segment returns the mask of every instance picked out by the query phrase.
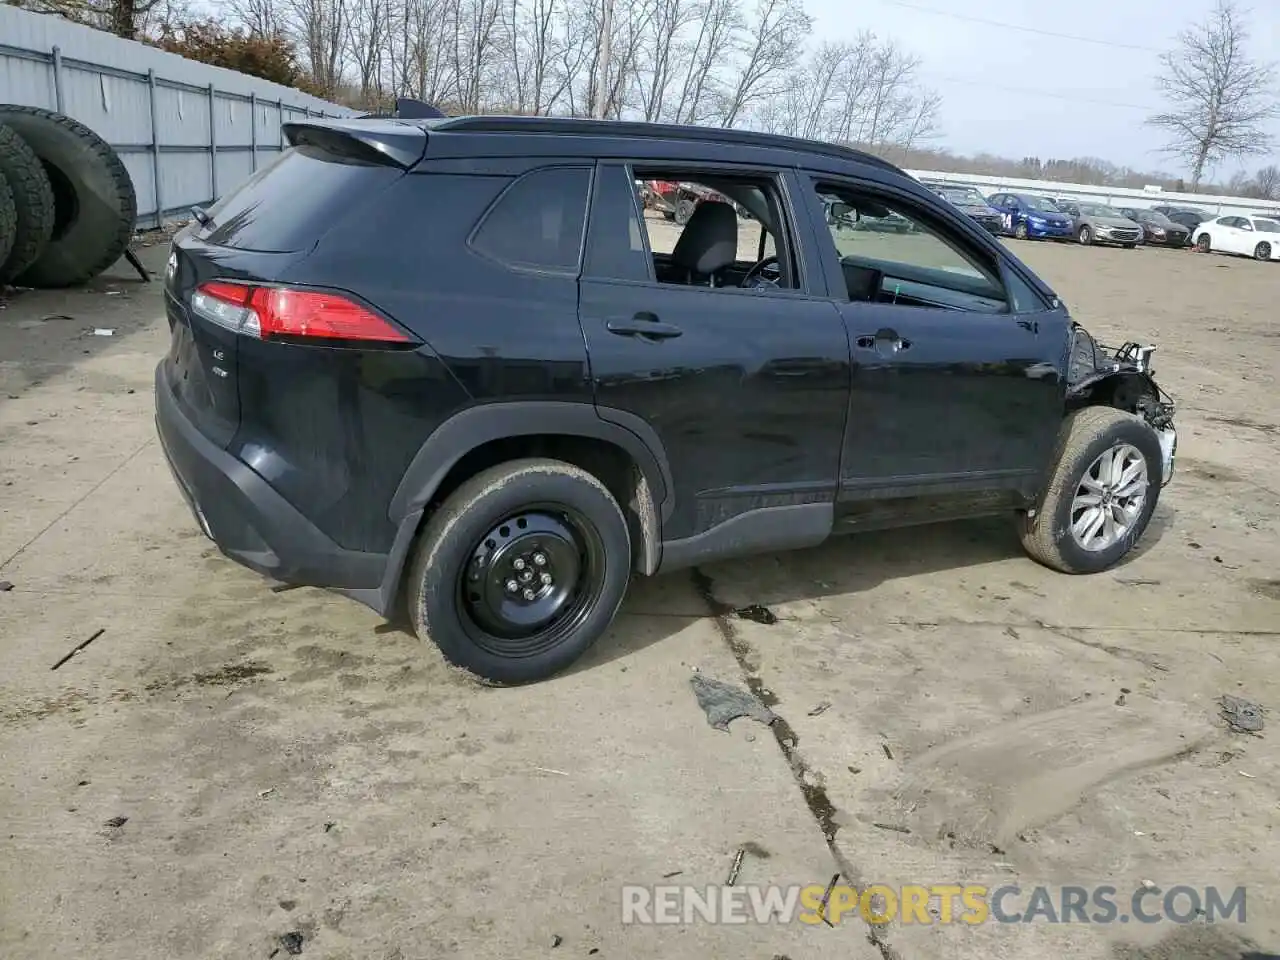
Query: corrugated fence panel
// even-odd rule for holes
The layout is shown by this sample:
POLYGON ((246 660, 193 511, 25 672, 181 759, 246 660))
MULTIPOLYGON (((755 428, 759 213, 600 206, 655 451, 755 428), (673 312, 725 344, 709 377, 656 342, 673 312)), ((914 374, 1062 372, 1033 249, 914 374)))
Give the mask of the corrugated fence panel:
POLYGON ((287 87, 225 69, 207 65, 56 18, 0 5, 0 101, 57 110, 88 126, 117 150, 133 181, 138 198, 139 226, 155 226, 160 218, 184 215, 191 205, 210 203, 277 156, 284 145, 280 122, 310 116, 349 116, 353 111, 287 87))

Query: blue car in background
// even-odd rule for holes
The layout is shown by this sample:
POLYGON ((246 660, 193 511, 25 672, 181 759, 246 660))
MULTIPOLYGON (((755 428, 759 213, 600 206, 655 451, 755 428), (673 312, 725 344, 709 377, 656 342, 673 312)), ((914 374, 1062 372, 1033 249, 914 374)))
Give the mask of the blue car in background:
POLYGON ((1072 220, 1066 215, 1047 197, 1026 194, 1008 193, 996 193, 988 198, 988 203, 1002 214, 1002 233, 1022 239, 1059 239, 1068 240, 1073 238, 1072 220))

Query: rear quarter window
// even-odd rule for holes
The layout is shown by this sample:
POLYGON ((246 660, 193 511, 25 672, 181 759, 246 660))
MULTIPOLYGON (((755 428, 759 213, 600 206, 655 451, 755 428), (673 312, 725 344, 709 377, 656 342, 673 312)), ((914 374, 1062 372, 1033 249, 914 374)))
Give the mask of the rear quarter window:
POLYGON ((484 256, 515 268, 562 273, 577 274, 581 258, 591 171, 586 167, 555 167, 540 169, 524 174, 506 189, 482 219, 471 240, 471 249, 484 256))
POLYGON ((243 250, 261 252, 292 252, 308 250, 338 221, 350 215, 358 216, 369 199, 403 174, 398 168, 331 154, 312 146, 302 146, 288 149, 208 210, 212 223, 196 236, 208 243, 243 250))

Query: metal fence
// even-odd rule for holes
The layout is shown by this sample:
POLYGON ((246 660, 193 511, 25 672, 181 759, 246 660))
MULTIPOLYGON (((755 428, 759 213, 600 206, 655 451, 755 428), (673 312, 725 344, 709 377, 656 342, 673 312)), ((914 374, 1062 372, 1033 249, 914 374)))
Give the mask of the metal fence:
POLYGON ((54 109, 83 123, 112 145, 127 167, 138 195, 139 227, 156 226, 162 219, 185 215, 192 205, 209 203, 250 175, 284 148, 282 123, 314 116, 348 116, 350 110, 287 87, 195 61, 55 18, 0 5, 0 102, 54 109))

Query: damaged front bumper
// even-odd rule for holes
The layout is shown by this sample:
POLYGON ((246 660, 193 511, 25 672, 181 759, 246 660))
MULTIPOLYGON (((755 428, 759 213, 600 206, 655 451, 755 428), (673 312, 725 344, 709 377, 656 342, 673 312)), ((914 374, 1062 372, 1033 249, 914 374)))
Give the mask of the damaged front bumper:
POLYGON ((1173 477, 1178 438, 1174 422, 1175 404, 1154 379, 1152 365, 1155 347, 1128 341, 1116 349, 1097 344, 1087 332, 1077 326, 1073 343, 1069 377, 1068 400, 1077 406, 1103 402, 1142 417, 1157 435, 1161 450, 1161 487, 1167 485, 1173 477))

